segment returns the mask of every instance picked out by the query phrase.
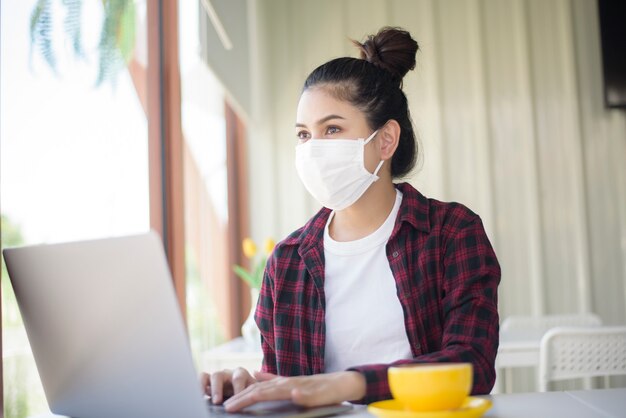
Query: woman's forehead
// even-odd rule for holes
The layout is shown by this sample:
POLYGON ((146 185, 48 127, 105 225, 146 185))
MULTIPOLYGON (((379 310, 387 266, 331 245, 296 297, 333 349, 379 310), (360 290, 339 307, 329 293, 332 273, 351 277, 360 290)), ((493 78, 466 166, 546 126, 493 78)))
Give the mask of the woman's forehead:
POLYGON ((296 124, 308 126, 314 125, 325 119, 330 115, 336 115, 343 119, 357 122, 366 120, 364 114, 347 100, 342 100, 336 97, 326 89, 321 87, 316 87, 305 90, 302 94, 298 104, 296 120, 296 124))

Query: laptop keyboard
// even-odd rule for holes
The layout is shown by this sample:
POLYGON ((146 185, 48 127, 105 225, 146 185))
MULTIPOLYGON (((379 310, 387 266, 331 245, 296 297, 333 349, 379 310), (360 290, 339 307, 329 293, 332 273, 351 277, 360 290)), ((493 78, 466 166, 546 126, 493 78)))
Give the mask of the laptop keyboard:
POLYGON ((256 416, 279 415, 289 415, 293 414, 296 415, 308 409, 289 402, 280 401, 278 402, 265 402, 254 405, 236 413, 230 413, 225 410, 224 406, 220 405, 213 405, 209 398, 207 402, 208 411, 211 416, 224 416, 226 415, 230 417, 241 416, 256 416))
POLYGON ((211 400, 207 400, 207 406, 209 413, 211 416, 224 415, 228 414, 223 406, 218 405, 214 405, 209 401, 211 400))

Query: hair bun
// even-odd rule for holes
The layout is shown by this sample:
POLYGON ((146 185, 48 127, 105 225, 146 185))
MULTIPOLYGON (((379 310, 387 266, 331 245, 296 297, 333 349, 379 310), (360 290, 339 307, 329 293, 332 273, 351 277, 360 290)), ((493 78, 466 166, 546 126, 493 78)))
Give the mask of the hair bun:
POLYGON ((407 72, 414 69, 416 64, 416 53, 419 47, 417 43, 411 36, 409 32, 400 28, 392 27, 383 27, 377 34, 368 36, 367 40, 363 44, 357 41, 353 41, 356 46, 360 49, 360 57, 377 66, 388 71, 393 76, 394 80, 400 83, 407 72))

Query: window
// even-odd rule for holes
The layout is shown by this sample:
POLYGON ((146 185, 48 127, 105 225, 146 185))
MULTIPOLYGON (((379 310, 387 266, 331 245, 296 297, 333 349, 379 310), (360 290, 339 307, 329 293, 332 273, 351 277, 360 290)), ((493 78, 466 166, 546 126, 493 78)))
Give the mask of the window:
POLYGON ((229 246, 228 227, 228 201, 226 155, 226 129, 224 115, 224 94, 217 80, 200 58, 197 46, 199 41, 197 27, 194 23, 198 21, 198 7, 194 2, 179 2, 180 34, 181 108, 183 139, 184 192, 185 220, 185 255, 187 298, 187 319, 192 348, 197 364, 200 358, 201 352, 225 340, 227 324, 223 322, 225 317, 217 313, 227 311, 228 299, 224 297, 226 293, 224 277, 229 276, 228 255, 229 246))
POLYGON ((205 10, 196 2, 179 2, 181 93, 181 110, 183 138, 186 285, 187 319, 193 354, 198 368, 204 369, 202 355, 206 350, 235 336, 243 318, 241 299, 241 282, 233 275, 232 264, 241 260, 237 256, 241 233, 240 225, 241 213, 233 210, 233 195, 240 192, 239 185, 231 174, 234 167, 241 159, 241 155, 234 155, 228 141, 237 140, 228 136, 234 128, 227 115, 235 115, 225 103, 225 93, 219 81, 201 57, 201 34, 199 22, 205 10))
MULTIPOLYGON (((195 362, 201 368, 203 351, 236 335, 243 319, 249 310, 245 287, 232 273, 232 264, 244 264, 239 244, 245 232, 244 152, 245 130, 242 122, 227 104, 219 82, 198 56, 198 3, 180 2, 180 45, 175 21, 176 0, 108 2, 93 0, 30 0, 1 3, 1 178, 2 246, 78 240, 143 232, 152 227, 162 232, 179 299, 186 313, 195 362), (118 13, 107 8, 116 3, 126 8, 119 23, 126 36, 114 36, 120 45, 103 43, 103 20, 118 13), (31 48, 30 20, 39 6, 37 37, 31 48), (101 57, 119 53, 123 60, 101 62, 101 57), (81 48, 75 49, 72 34, 80 33, 81 48), (182 121, 182 142, 177 118, 179 110, 182 121), (178 66, 183 78, 178 90, 178 66)), ((47 411, 45 399, 5 268, 2 272, 2 334, 5 417, 10 418, 31 416, 47 411)))
MULTIPOLYGON (((1 133, 1 178, 2 246, 56 242, 144 232, 150 228, 148 173, 148 129, 145 105, 146 77, 141 75, 147 66, 146 25, 146 0, 127 1, 122 24, 128 45, 103 44, 101 28, 106 15, 102 1, 24 1, 1 2, 1 133), (43 4, 41 25, 37 30, 50 35, 51 43, 40 37, 31 48, 29 25, 34 9, 43 4), (103 61, 111 45, 126 54, 127 61, 103 61), (71 33, 79 21, 82 54, 73 52, 71 33)), ((12 418, 29 416, 47 411, 46 402, 4 265, 2 275, 2 327, 5 417, 12 418)))

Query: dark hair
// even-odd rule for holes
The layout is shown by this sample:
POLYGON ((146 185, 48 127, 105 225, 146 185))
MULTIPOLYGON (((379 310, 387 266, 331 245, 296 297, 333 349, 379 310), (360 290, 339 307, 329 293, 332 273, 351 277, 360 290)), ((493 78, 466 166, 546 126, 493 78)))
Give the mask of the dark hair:
POLYGON ((339 99, 348 101, 362 111, 372 129, 378 129, 391 119, 397 120, 401 128, 398 146, 391 160, 391 174, 393 178, 403 177, 409 173, 416 164, 418 151, 406 96, 402 90, 402 79, 408 71, 415 68, 415 56, 418 49, 418 43, 411 38, 410 33, 400 28, 384 27, 375 35, 370 35, 364 43, 352 41, 360 50, 361 59, 346 57, 334 59, 316 68, 307 78, 304 84, 303 91, 316 86, 327 88, 329 92, 339 99))

